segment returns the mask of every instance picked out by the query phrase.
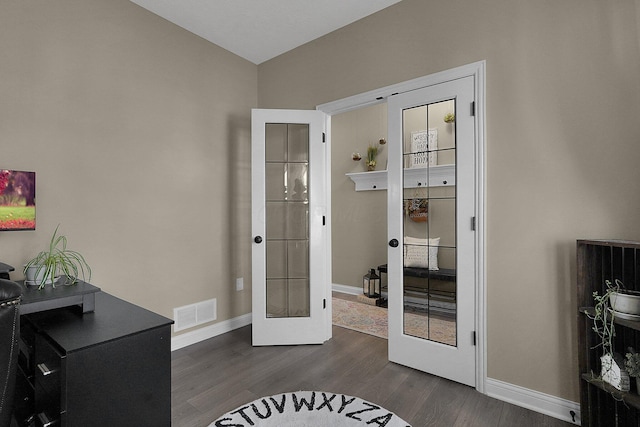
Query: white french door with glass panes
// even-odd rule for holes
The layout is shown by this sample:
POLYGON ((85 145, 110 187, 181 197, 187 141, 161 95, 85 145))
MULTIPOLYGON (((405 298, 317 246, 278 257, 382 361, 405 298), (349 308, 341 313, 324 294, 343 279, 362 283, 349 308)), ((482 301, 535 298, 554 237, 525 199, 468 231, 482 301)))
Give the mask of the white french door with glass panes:
POLYGON ((254 109, 252 114, 252 341, 254 346, 267 345, 318 344, 331 338, 330 292, 327 250, 328 245, 327 214, 326 145, 323 140, 327 121, 325 113, 318 111, 278 110, 254 109))
POLYGON ((388 196, 389 246, 388 251, 389 313, 389 357, 391 361, 472 386, 476 385, 475 321, 476 317, 476 238, 473 225, 476 215, 474 88, 474 76, 469 76, 388 97, 388 196))

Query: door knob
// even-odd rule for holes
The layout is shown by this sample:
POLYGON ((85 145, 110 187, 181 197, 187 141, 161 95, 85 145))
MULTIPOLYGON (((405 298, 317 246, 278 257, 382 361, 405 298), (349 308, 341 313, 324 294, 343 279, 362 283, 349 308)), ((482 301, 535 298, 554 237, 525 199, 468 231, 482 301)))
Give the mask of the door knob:
POLYGON ((398 247, 399 243, 397 239, 391 239, 389 242, 389 246, 393 247, 395 247, 393 248, 398 247))
POLYGON ((258 244, 260 244, 262 241, 263 240, 261 236, 257 236, 254 238, 254 242, 258 244))

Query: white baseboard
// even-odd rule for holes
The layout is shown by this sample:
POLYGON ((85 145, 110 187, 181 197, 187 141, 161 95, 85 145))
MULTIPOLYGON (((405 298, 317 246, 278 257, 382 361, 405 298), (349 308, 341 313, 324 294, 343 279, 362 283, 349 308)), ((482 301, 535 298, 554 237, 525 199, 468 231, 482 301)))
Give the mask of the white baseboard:
POLYGON ((581 421, 580 416, 580 406, 578 403, 504 382, 495 379, 487 378, 485 385, 485 391, 488 396, 519 406, 562 420, 575 424, 580 425, 581 421), (571 412, 575 412, 575 418, 571 416, 571 412))
POLYGON ((362 293, 362 288, 352 286, 333 283, 332 286, 332 290, 338 292, 354 295, 357 295, 362 293))
POLYGON ((250 313, 224 321, 205 327, 189 332, 172 337, 171 342, 171 351, 173 351, 225 333, 243 327, 252 323, 252 314, 250 313))

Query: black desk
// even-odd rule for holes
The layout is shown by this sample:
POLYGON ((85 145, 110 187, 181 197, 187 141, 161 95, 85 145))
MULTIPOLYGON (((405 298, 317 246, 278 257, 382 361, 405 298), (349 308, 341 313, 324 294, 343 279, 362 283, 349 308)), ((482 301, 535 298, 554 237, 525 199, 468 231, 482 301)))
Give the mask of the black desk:
POLYGON ((171 426, 171 375, 170 330, 171 320, 103 292, 95 292, 95 311, 84 314, 78 305, 22 315, 19 366, 16 390, 15 418, 19 426, 53 425, 58 426, 171 426))

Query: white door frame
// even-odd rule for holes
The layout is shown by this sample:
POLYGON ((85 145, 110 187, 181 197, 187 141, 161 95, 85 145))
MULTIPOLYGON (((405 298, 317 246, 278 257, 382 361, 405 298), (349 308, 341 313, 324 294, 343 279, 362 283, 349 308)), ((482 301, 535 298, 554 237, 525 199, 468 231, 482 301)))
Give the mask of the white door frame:
MULTIPOLYGON (((485 96, 485 77, 486 61, 480 61, 364 93, 317 106, 316 109, 322 111, 330 116, 385 102, 387 98, 392 95, 430 86, 465 77, 473 76, 475 85, 475 127, 476 131, 475 140, 475 178, 476 186, 474 190, 476 210, 475 214, 476 218, 475 264, 476 270, 475 284, 476 296, 476 390, 485 394, 487 373, 486 360, 486 287, 485 235, 486 221, 485 194, 486 185, 485 178, 485 96)), ((331 133, 329 116, 327 129, 327 168, 331 168, 331 133)), ((331 213, 331 197, 327 199, 327 211, 331 213)), ((331 260, 331 241, 329 241, 328 252, 328 259, 331 260)), ((329 223, 328 236, 331 236, 331 220, 329 223)), ((331 188, 329 184, 328 189, 330 195, 331 188)), ((327 277, 331 277, 330 269, 327 277)))

